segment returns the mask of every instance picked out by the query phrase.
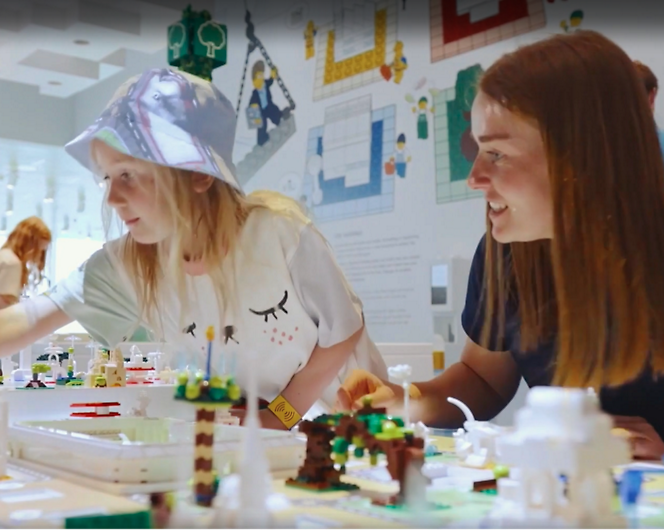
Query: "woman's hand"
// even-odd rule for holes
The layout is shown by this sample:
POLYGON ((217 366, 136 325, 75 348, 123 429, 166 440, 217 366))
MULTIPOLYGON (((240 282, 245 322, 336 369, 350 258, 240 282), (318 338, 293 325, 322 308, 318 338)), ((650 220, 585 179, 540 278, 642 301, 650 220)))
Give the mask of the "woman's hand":
POLYGON ((653 427, 647 421, 640 417, 622 416, 612 416, 614 423, 614 428, 626 431, 629 435, 628 440, 630 444, 632 453, 632 458, 640 460, 661 460, 664 453, 664 442, 653 427))
POLYGON ((372 407, 386 407, 390 408, 403 402, 403 389, 399 386, 382 380, 366 370, 356 369, 351 372, 337 392, 337 409, 343 411, 357 410, 362 408, 364 398, 370 398, 372 407))

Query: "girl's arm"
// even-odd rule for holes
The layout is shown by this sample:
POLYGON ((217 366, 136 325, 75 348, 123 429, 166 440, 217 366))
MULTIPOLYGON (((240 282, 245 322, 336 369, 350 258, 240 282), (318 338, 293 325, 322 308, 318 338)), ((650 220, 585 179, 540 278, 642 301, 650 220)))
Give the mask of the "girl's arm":
MULTIPOLYGON (((337 376, 355 348, 364 330, 364 326, 347 339, 330 347, 324 348, 318 345, 314 349, 308 362, 304 368, 294 376, 281 394, 301 415, 305 414, 320 397, 322 390, 328 387, 337 376)), ((263 410, 260 414, 263 428, 286 429, 281 421, 269 410, 263 410)))
POLYGON ((11 355, 24 348, 34 342, 71 322, 73 319, 67 316, 55 303, 45 296, 40 296, 34 299, 30 299, 0 310, 0 357, 11 355))
POLYGON ((0 295, 0 310, 15 304, 18 302, 18 297, 17 297, 13 295, 0 295))

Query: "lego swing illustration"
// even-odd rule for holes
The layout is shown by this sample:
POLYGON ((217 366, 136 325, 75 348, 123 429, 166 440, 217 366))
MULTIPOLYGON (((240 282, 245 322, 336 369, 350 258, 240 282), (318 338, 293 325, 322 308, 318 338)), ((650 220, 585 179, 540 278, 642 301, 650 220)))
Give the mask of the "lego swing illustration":
POLYGON ((256 130, 257 138, 256 144, 252 149, 237 165, 237 175, 240 185, 244 185, 286 142, 296 131, 293 112, 296 105, 279 74, 266 49, 256 36, 250 13, 247 9, 245 16, 246 27, 246 35, 249 41, 244 66, 236 110, 236 115, 240 115, 243 94, 250 56, 257 47, 263 58, 254 62, 251 71, 253 90, 245 113, 249 130, 256 130), (287 107, 281 109, 273 102, 271 88, 275 82, 281 90, 288 103, 287 107), (269 121, 274 125, 268 132, 269 121), (265 72, 267 66, 270 72, 265 72))

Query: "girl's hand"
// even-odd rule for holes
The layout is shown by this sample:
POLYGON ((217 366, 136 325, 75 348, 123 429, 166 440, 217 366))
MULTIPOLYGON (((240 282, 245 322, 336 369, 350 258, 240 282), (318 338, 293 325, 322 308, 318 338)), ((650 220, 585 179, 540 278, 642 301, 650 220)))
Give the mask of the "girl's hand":
POLYGON ((623 430, 627 432, 629 436, 628 440, 630 444, 632 453, 632 458, 642 460, 661 460, 664 454, 664 442, 653 427, 647 421, 640 417, 622 416, 612 416, 614 423, 614 428, 623 430))
POLYGON ((372 407, 390 407, 403 401, 403 391, 400 386, 384 381, 366 370, 356 369, 351 372, 337 392, 337 410, 346 411, 362 409, 364 398, 370 398, 372 407))

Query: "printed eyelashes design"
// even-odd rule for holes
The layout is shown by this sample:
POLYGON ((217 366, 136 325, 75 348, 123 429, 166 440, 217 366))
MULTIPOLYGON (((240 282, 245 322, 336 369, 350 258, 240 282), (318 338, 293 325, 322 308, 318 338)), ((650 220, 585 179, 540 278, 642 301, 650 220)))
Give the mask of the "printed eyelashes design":
POLYGON ((288 311, 285 309, 285 305, 288 299, 288 293, 286 290, 282 299, 278 304, 278 305, 269 309, 261 311, 256 311, 252 309, 248 309, 254 314, 259 316, 263 316, 266 323, 271 314, 277 321, 278 319, 277 314, 276 316, 277 311, 282 311, 288 315, 288 311))

